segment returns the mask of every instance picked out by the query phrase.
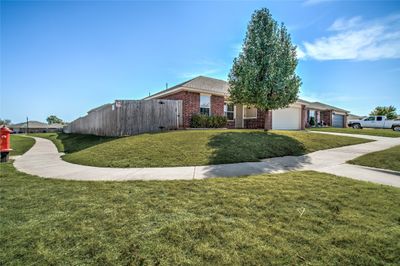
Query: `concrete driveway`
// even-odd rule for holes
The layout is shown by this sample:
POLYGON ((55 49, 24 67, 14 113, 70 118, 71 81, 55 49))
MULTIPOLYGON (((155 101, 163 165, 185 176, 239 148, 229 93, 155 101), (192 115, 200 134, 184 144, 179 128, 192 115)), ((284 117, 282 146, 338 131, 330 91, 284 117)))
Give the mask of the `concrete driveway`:
POLYGON ((313 170, 376 183, 400 187, 400 173, 378 169, 346 164, 345 162, 365 154, 386 149, 400 144, 400 138, 393 138, 337 133, 329 133, 315 132, 315 134, 330 134, 355 137, 376 140, 372 142, 313 152, 302 156, 289 156, 266 159, 259 162, 255 162, 202 166, 151 168, 109 168, 86 166, 69 163, 62 160, 54 144, 49 140, 35 137, 36 143, 28 152, 17 158, 14 164, 17 170, 30 174, 46 178, 73 180, 89 180, 93 181, 118 180, 183 180, 238 176, 266 173, 280 173, 297 170, 313 170))

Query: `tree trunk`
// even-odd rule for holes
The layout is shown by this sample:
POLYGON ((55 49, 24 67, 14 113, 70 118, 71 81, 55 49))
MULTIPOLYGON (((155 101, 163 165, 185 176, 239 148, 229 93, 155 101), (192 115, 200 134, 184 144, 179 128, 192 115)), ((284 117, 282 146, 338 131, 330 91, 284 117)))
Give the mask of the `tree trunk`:
POLYGON ((264 123, 264 131, 267 131, 271 129, 269 123, 270 122, 269 119, 270 121, 269 116, 269 110, 265 110, 264 123))

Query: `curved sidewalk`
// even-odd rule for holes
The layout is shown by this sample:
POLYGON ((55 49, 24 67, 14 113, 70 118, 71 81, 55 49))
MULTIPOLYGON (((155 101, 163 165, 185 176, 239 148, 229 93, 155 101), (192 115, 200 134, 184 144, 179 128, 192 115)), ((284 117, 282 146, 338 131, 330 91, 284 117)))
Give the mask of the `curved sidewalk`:
POLYGON ((121 180, 182 180, 201 179, 215 177, 226 177, 268 173, 279 173, 296 170, 312 170, 330 173, 351 178, 400 187, 400 173, 353 165, 345 164, 345 162, 365 154, 386 149, 400 144, 400 138, 393 138, 335 133, 326 133, 337 135, 349 136, 376 140, 372 142, 313 152, 302 156, 289 156, 266 159, 259 162, 253 162, 203 166, 152 168, 109 168, 86 166, 69 163, 62 160, 54 144, 49 140, 41 138, 35 138, 36 142, 30 150, 16 159, 14 164, 17 170, 30 174, 48 178, 72 180, 112 181, 121 180))

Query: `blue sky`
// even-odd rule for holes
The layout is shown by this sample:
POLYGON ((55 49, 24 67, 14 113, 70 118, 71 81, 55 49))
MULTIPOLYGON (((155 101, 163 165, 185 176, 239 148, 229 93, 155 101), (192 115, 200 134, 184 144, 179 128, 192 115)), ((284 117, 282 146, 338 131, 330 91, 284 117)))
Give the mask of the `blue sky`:
POLYGON ((151 1, 147 2, 125 1, 52 1, 1 1, 1 99, 0 118, 10 118, 13 122, 22 122, 28 115, 31 120, 44 120, 49 114, 54 114, 65 120, 70 121, 85 114, 89 109, 117 99, 139 99, 165 88, 165 83, 173 85, 201 74, 226 80, 233 60, 241 46, 249 19, 254 10, 263 7, 269 8, 275 19, 287 26, 295 44, 299 46, 299 65, 297 70, 303 81, 300 97, 307 100, 317 100, 350 110, 356 114, 365 115, 377 105, 395 105, 400 113, 400 1, 331 1, 310 0, 306 1, 240 1, 229 2, 151 1))

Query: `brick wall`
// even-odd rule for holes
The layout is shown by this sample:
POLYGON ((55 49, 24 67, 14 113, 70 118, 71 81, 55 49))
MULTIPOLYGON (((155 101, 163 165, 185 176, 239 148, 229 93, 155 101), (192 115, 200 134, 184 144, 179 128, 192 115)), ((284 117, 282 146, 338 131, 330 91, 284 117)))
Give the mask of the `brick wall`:
MULTIPOLYGON (((182 100, 183 127, 187 128, 190 127, 190 123, 192 115, 200 113, 200 93, 191 92, 185 91, 181 91, 167 96, 161 97, 161 99, 178 100, 182 100)), ((212 95, 211 98, 211 115, 217 115, 224 116, 224 97, 220 96, 212 95)))
POLYGON ((257 118, 255 119, 244 119, 244 128, 255 129, 262 129, 264 128, 264 124, 266 118, 268 122, 268 129, 272 129, 272 111, 264 112, 266 111, 257 110, 257 118))
POLYGON ((227 128, 232 129, 236 128, 235 127, 235 121, 228 121, 227 124, 227 128))
POLYGON ((212 95, 211 98, 211 111, 212 115, 224 116, 224 97, 222 96, 212 95))
POLYGON ((182 100, 183 125, 184 128, 190 127, 190 123, 192 115, 194 114, 198 114, 200 110, 200 94, 198 93, 191 92, 185 91, 181 91, 167 96, 161 97, 159 97, 163 99, 178 100, 182 100))
POLYGON ((328 111, 321 111, 321 119, 327 124, 325 125, 332 126, 332 111, 330 110, 328 111))

